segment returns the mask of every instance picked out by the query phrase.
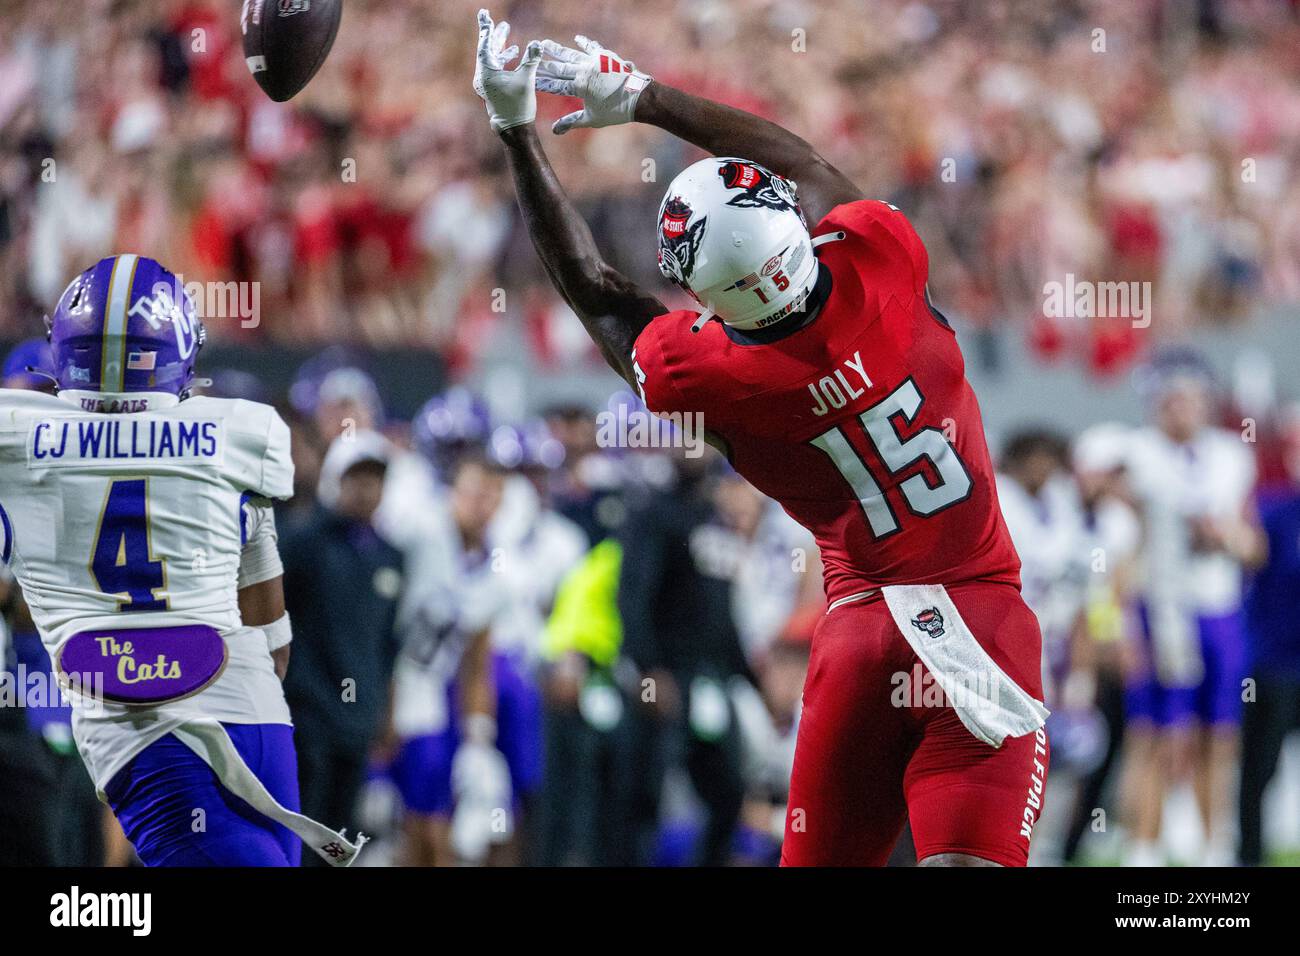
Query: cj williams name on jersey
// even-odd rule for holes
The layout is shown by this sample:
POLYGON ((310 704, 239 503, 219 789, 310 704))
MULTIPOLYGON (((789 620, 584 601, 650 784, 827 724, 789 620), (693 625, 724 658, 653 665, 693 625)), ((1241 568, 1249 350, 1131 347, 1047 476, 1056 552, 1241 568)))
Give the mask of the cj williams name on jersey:
POLYGON ((30 463, 34 466, 96 460, 164 459, 190 460, 215 458, 221 446, 221 423, 216 421, 187 421, 170 419, 102 420, 93 421, 47 419, 35 423, 32 430, 30 463))

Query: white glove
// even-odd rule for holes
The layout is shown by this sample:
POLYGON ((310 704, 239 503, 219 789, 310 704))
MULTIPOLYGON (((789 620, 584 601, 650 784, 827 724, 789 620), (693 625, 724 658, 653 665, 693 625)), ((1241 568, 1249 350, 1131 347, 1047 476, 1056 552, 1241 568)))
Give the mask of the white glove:
POLYGON ((512 795, 509 768, 503 755, 495 746, 495 722, 488 716, 472 718, 466 722, 466 735, 453 756, 451 772, 453 793, 456 799, 451 828, 452 845, 458 855, 471 862, 482 862, 491 844, 504 842, 512 832, 512 795))
POLYGON ((519 64, 511 71, 504 67, 519 51, 516 45, 503 49, 510 27, 505 21, 495 25, 487 10, 482 8, 478 14, 479 37, 473 86, 475 91, 485 102, 493 131, 498 132, 534 121, 536 111, 535 76, 541 57, 541 47, 536 41, 529 43, 519 64))
POLYGON ((547 58, 537 70, 536 88, 544 92, 579 97, 583 100, 583 109, 563 116, 553 124, 553 133, 562 134, 575 127, 602 127, 632 122, 638 97, 653 78, 635 69, 635 65, 604 48, 597 42, 579 34, 574 39, 582 51, 564 46, 549 39, 542 42, 542 49, 547 58))

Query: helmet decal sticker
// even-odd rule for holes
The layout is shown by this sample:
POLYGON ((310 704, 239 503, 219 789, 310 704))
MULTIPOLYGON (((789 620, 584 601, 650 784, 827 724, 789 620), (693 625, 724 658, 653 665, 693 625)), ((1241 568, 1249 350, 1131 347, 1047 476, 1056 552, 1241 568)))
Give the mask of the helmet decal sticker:
POLYGON ((728 200, 728 205, 744 208, 767 208, 779 211, 790 210, 799 211, 793 184, 783 177, 774 174, 758 165, 732 160, 721 165, 717 170, 726 188, 742 190, 739 194, 728 200))
POLYGON ((700 217, 694 224, 687 225, 693 211, 680 197, 670 196, 665 200, 660 214, 659 265, 661 273, 682 287, 687 286, 695 267, 698 252, 704 234, 707 217, 700 217))

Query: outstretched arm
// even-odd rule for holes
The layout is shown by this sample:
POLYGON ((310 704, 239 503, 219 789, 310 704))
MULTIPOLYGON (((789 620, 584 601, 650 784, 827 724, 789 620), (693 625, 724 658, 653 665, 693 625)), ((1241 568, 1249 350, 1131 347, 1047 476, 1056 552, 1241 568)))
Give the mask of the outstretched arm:
POLYGON ((667 311, 664 306, 610 266, 598 252, 589 229, 562 188, 539 141, 535 129, 535 76, 541 57, 540 45, 530 42, 520 62, 512 71, 505 68, 514 48, 502 49, 509 31, 508 23, 494 24, 485 9, 478 14, 479 39, 474 86, 487 105, 491 127, 502 137, 522 214, 535 247, 555 287, 575 311, 607 361, 633 388, 637 388, 631 355, 637 337, 652 318, 667 311))
POLYGON ((578 316, 608 363, 635 389, 637 385, 632 368, 631 352, 642 329, 656 316, 668 311, 659 301, 609 265, 599 253, 589 229, 562 188, 539 141, 534 124, 530 123, 509 128, 501 133, 523 218, 535 247, 555 287, 578 316))
POLYGON ((552 128, 559 135, 575 127, 599 127, 635 121, 655 125, 717 156, 732 156, 758 163, 797 183, 800 202, 809 221, 816 222, 837 205, 865 198, 854 184, 815 151, 805 140, 777 125, 756 116, 673 88, 642 73, 632 64, 588 37, 577 36, 578 50, 546 39, 541 46, 546 58, 538 69, 537 87, 545 92, 582 97, 584 109, 561 118, 552 128))
POLYGON ((865 198, 860 190, 801 137, 758 116, 699 97, 656 81, 649 84, 637 100, 634 116, 636 121, 656 126, 715 155, 749 159, 797 183, 799 201, 810 223, 816 223, 836 206, 865 198))

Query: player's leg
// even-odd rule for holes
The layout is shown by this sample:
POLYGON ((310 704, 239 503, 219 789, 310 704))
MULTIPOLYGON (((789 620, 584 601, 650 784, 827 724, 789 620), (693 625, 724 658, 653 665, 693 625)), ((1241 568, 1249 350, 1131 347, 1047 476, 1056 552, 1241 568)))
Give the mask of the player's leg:
MULTIPOLYGON (((289 866, 293 864, 281 827, 224 788, 209 765, 178 739, 168 734, 145 749, 109 782, 105 794, 124 831, 145 866, 289 866)), ((229 726, 237 751, 275 798, 292 809, 298 804, 293 787, 294 767, 286 764, 285 733, 265 733, 263 725, 229 726)))
POLYGON ((951 708, 945 708, 928 722, 921 742, 906 769, 905 796, 920 866, 1026 866, 1033 827, 1042 811, 1049 760, 1048 738, 1044 730, 1005 740, 997 750, 972 735, 951 708))
POLYGON ((1257 672, 1255 676, 1256 698, 1244 708, 1242 735, 1242 754, 1238 803, 1240 844, 1238 854, 1242 866, 1260 866, 1263 862, 1263 807, 1265 791, 1277 770, 1286 737, 1300 716, 1300 687, 1291 680, 1257 672))
POLYGON ((402 742, 397 757, 390 768, 390 774, 402 798, 404 809, 402 863, 407 866, 427 866, 450 865, 452 861, 449 828, 449 821, 453 803, 451 784, 451 765, 455 744, 455 733, 448 727, 442 733, 417 736, 402 742))
POLYGON ((688 728, 687 735, 685 765, 693 787, 707 808, 707 816, 697 856, 698 864, 704 866, 723 866, 731 859, 744 799, 744 787, 740 762, 740 745, 739 732, 733 715, 728 731, 719 740, 703 741, 688 728))
POLYGON ((1205 865, 1231 865, 1232 858, 1230 815, 1233 789, 1240 755, 1240 728, 1242 708, 1241 685, 1246 671, 1244 627, 1240 614, 1233 613, 1223 616, 1199 619, 1198 624, 1205 675, 1196 700, 1197 715, 1202 730, 1195 756, 1195 788, 1207 841, 1203 861, 1205 865))
MULTIPOLYGON (((300 792, 293 729, 290 725, 273 724, 259 725, 224 724, 237 750, 265 787, 281 806, 296 812, 300 812, 300 792)), ((301 839, 282 824, 268 821, 291 866, 300 866, 303 846, 301 839)), ((266 819, 248 807, 244 807, 251 818, 260 821, 266 819)))
POLYGON ((1194 695, 1186 689, 1165 687, 1156 676, 1149 618, 1146 607, 1138 606, 1139 626, 1134 648, 1137 662, 1125 689, 1125 706, 1128 722, 1126 749, 1121 786, 1123 814, 1129 837, 1125 852, 1125 864, 1131 866, 1163 866, 1164 858, 1160 845, 1165 797, 1169 787, 1185 770, 1188 758, 1191 723, 1194 711, 1194 695))
MULTIPOLYGON (((955 710, 946 705, 912 709, 922 736, 906 768, 904 789, 918 860, 922 865, 955 866, 978 865, 1026 866, 1033 828, 1042 812, 1049 762, 1048 738, 1044 729, 1004 740, 998 749, 976 738, 964 725, 955 710)), ((999 585, 975 585, 950 589, 949 594, 967 626, 1004 674, 1037 699, 1042 697, 1040 634, 1036 618, 1014 589, 999 585)))
POLYGON ((1000 867, 1002 864, 970 854, 952 853, 931 854, 918 862, 918 866, 927 867, 1000 867))
POLYGON ((540 691, 522 663, 505 653, 493 653, 494 682, 497 696, 497 747, 505 758, 509 770, 513 803, 514 827, 510 841, 506 844, 492 847, 488 861, 494 865, 517 864, 531 852, 522 842, 529 830, 528 819, 535 795, 542 783, 542 757, 544 750, 542 704, 540 691))
POLYGON ((914 743, 895 695, 895 674, 906 680, 915 657, 895 627, 884 600, 836 608, 820 620, 813 639, 795 752, 781 865, 885 865, 906 819, 902 777, 914 743))

